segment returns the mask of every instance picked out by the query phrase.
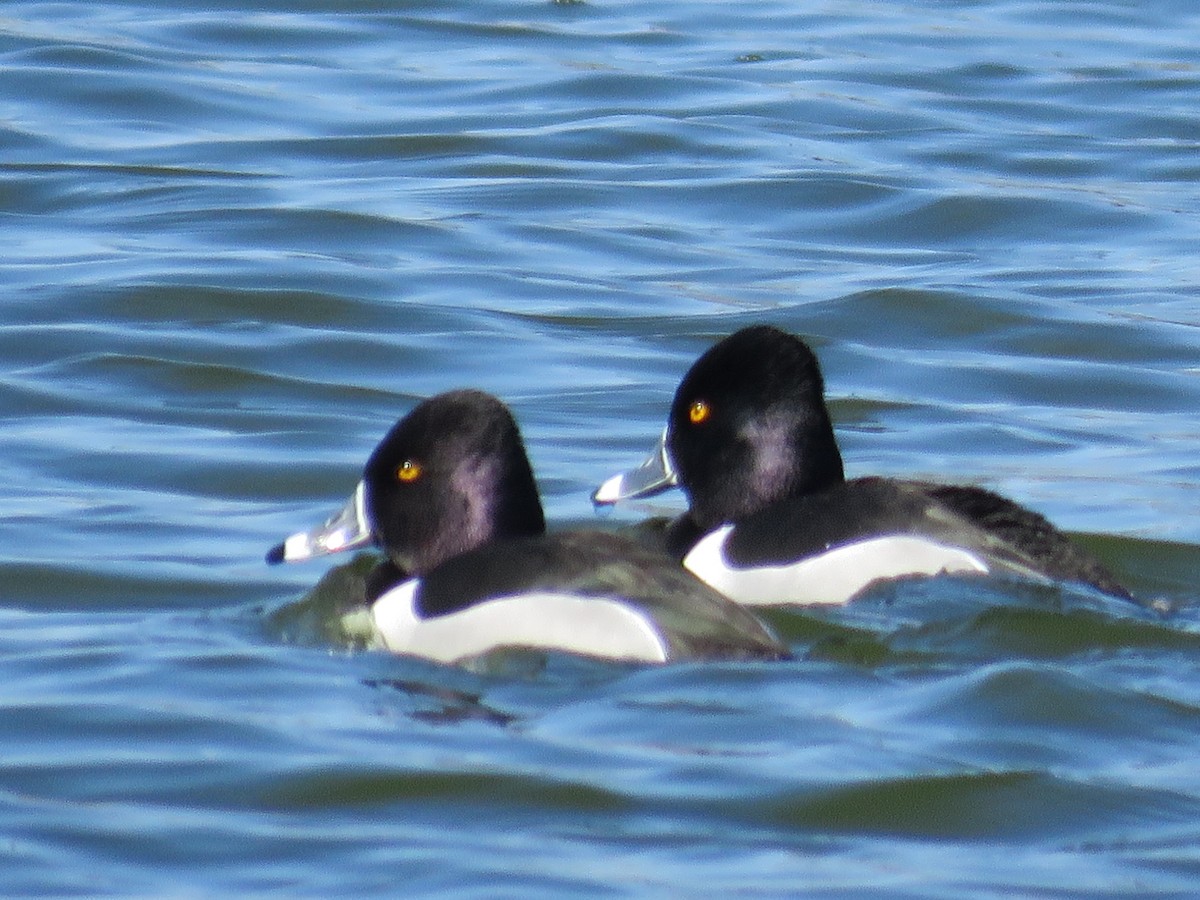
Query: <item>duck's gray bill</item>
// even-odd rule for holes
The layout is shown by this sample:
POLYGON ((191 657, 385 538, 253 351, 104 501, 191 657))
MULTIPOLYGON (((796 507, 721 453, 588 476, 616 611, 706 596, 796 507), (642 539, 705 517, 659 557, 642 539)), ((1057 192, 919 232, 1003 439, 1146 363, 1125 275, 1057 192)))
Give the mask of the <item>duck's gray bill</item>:
POLYGON ((365 514, 365 487, 361 481, 344 508, 319 527, 308 531, 294 534, 268 552, 266 559, 269 564, 299 561, 361 547, 372 542, 372 533, 365 514))
POLYGON ((616 475, 608 479, 593 492, 592 501, 596 506, 609 505, 625 500, 652 496, 677 485, 677 477, 666 448, 666 430, 647 459, 636 468, 616 475))

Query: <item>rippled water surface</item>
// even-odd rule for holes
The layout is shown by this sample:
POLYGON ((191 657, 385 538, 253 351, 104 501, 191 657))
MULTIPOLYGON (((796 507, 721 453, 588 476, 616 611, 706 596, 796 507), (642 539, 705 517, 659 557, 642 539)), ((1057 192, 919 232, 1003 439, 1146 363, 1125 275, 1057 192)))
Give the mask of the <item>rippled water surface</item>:
MULTIPOLYGON (((732 3, 490 2, 14 2, 0 6, 0 414, 0 568, 0 894, 434 894, 541 896, 1189 896, 1200 882, 1200 423, 1200 11, 1191 0, 732 3), (500 394, 521 420, 552 524, 594 524, 589 488, 649 449, 681 372, 719 335, 764 320, 807 336, 821 355, 848 470, 980 483, 1010 494, 1076 533, 1165 615, 1066 590, 952 580, 879 589, 850 609, 772 615, 796 661, 642 668, 517 657, 475 673, 344 647, 279 616, 328 566, 265 567, 263 551, 343 500, 375 440, 420 397, 466 385, 500 394)), ((678 495, 604 519, 603 527, 681 503, 678 495)))

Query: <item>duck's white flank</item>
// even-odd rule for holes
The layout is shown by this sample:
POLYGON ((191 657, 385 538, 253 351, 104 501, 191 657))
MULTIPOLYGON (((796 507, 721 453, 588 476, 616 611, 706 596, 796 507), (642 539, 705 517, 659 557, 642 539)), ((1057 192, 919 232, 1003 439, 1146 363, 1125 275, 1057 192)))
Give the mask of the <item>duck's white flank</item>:
POLYGON ((656 663, 667 661, 667 645, 648 617, 628 602, 613 598, 583 597, 545 592, 493 598, 454 613, 423 619, 413 610, 420 579, 412 579, 390 590, 373 605, 372 616, 376 630, 389 650, 444 662, 457 662, 504 646, 564 651, 605 658, 656 663))
POLYGON ((708 534, 696 544, 684 559, 684 566, 715 589, 743 605, 818 604, 844 604, 870 584, 880 579, 948 573, 989 573, 989 566, 978 555, 922 537, 909 535, 891 535, 867 539, 829 549, 818 555, 782 565, 735 568, 728 563, 724 551, 725 543, 734 526, 726 525, 708 534))

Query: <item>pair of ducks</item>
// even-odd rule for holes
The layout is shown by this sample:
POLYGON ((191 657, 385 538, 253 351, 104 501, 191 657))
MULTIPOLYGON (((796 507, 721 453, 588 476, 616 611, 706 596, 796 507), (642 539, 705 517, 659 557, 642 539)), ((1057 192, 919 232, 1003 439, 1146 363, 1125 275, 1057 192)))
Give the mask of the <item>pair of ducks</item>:
POLYGON ((460 662, 506 646, 553 650, 604 658, 657 663, 687 659, 779 659, 789 652, 747 608, 764 605, 844 603, 880 580, 947 573, 999 574, 1043 581, 1080 583, 1131 600, 1129 592, 1098 562, 1039 515, 981 488, 871 477, 846 481, 827 406, 818 360, 803 340, 770 326, 753 326, 716 343, 690 368, 675 395, 662 439, 645 464, 606 481, 592 496, 596 504, 609 504, 679 486, 690 500, 687 512, 641 540, 603 531, 547 532, 535 481, 516 422, 502 402, 480 391, 458 390, 423 401, 393 427, 368 459, 361 481, 346 508, 317 529, 293 535, 267 555, 268 562, 294 561, 376 543, 387 555, 366 580, 373 628, 388 650, 447 662, 460 662))

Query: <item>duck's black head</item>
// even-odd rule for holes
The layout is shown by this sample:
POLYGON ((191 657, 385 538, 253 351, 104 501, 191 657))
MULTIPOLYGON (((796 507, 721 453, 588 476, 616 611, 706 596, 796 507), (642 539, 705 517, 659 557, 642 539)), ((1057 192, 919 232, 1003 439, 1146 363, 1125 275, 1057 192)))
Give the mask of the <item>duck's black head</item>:
POLYGON ((825 401, 823 380, 816 356, 801 339, 770 326, 754 326, 738 331, 713 346, 699 358, 683 379, 675 395, 666 432, 666 445, 679 485, 688 495, 692 520, 703 530, 744 517, 779 499, 824 489, 843 480, 843 466, 825 401))
POLYGON ((517 425, 508 410, 498 399, 479 391, 463 390, 442 394, 422 402, 392 428, 370 456, 364 471, 366 510, 375 538, 395 565, 412 574, 422 574, 446 559, 499 539, 543 534, 545 522, 534 478, 517 425))

